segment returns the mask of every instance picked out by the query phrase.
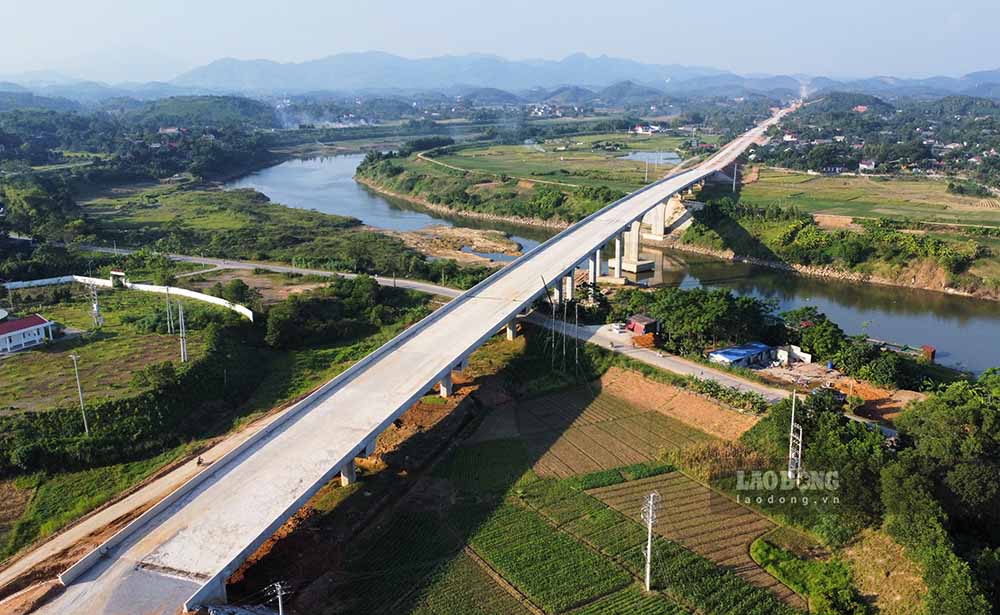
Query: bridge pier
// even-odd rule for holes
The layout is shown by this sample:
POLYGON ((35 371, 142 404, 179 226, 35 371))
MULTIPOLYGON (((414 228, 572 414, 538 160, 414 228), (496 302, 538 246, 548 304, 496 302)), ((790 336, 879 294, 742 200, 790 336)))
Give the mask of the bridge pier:
POLYGON ((658 241, 662 241, 664 234, 664 228, 666 224, 667 214, 667 204, 662 201, 651 210, 644 215, 642 221, 650 225, 651 229, 650 238, 658 241))
POLYGON ((469 364, 469 357, 464 357, 455 365, 455 370, 462 372, 467 371, 469 364))
POLYGON ((452 395, 453 391, 453 383, 450 371, 444 376, 440 382, 440 393, 441 397, 446 398, 452 395))
POLYGON ((589 287, 588 292, 590 299, 594 299, 596 296, 598 278, 601 272, 601 250, 599 247, 588 259, 588 281, 589 287))
POLYGON ((340 470, 340 478, 341 486, 345 487, 356 482, 356 469, 354 459, 350 459, 340 470))
POLYGON ((573 301, 575 290, 575 279, 573 273, 567 275, 562 278, 562 288, 565 301, 573 301))
POLYGON ((637 220, 632 222, 630 229, 624 233, 624 241, 625 245, 623 262, 622 266, 624 270, 633 273, 637 273, 651 269, 654 266, 652 261, 640 259, 640 244, 642 231, 641 222, 637 220))
POLYGON ((516 319, 513 319, 505 325, 506 337, 507 341, 512 341, 516 338, 517 334, 516 325, 516 319))
POLYGON ((622 278, 622 258, 623 256, 622 251, 623 247, 622 243, 622 233, 618 233, 615 237, 614 242, 614 248, 615 254, 612 268, 614 277, 618 279, 622 278))

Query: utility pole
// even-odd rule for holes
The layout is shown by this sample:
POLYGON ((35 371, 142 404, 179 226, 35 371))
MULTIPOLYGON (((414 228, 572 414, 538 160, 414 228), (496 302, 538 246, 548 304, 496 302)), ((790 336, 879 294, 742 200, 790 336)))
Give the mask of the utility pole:
POLYGON ((551 332, 552 330, 551 339, 552 343, 551 352, 551 366, 554 371, 556 344, 556 335, 557 331, 556 322, 556 303, 550 299, 551 309, 552 310, 551 321, 551 332))
POLYGON ((647 592, 651 591, 651 573, 652 543, 653 527, 657 517, 657 509, 660 498, 659 492, 653 491, 647 495, 641 511, 641 519, 646 522, 647 528, 646 562, 645 567, 645 587, 647 592))
POLYGON ((287 591, 285 585, 279 581, 268 587, 266 591, 268 595, 277 598, 279 615, 284 615, 283 606, 283 598, 287 591))
POLYGON ((563 339, 562 348, 562 358, 561 369, 565 374, 566 368, 566 345, 568 318, 567 318, 568 302, 563 301, 563 305, 564 309, 563 313, 562 334, 563 339))
POLYGON ((85 435, 89 438, 89 428, 85 409, 84 400, 78 367, 78 361, 79 357, 75 353, 70 355, 73 362, 76 380, 81 411, 83 419, 83 423, 85 431, 85 435))
POLYGON ((167 291, 165 296, 166 306, 167 320, 167 324, 168 334, 172 335, 174 332, 172 312, 169 296, 169 291, 167 291))
POLYGON ((92 316, 95 329, 99 329, 103 326, 104 320, 100 312, 99 304, 98 291, 96 285, 90 285, 92 308, 92 316))
POLYGON ((575 319, 574 342, 575 365, 576 373, 579 374, 579 340, 577 335, 579 331, 579 303, 574 303, 575 309, 575 319))
POLYGON ((792 409, 790 426, 789 443, 788 467, 787 476, 789 480, 795 479, 797 487, 800 483, 801 476, 802 434, 802 427, 795 422, 795 412, 797 395, 793 383, 792 396, 792 409))
POLYGON ((179 333, 181 349, 181 359, 182 363, 186 363, 188 360, 187 344, 186 329, 184 315, 183 304, 179 302, 178 307, 179 333))

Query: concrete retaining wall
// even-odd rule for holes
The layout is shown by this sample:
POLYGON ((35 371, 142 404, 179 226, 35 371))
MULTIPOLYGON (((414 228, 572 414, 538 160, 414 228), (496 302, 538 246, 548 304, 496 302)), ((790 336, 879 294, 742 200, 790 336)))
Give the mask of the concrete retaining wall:
MULTIPOLYGON (((224 307, 254 321, 253 310, 218 297, 181 288, 137 283, 125 282, 124 286, 129 289, 145 292, 176 295, 224 307)), ((72 275, 31 281, 9 282, 3 285, 9 290, 15 290, 73 283, 78 283, 97 286, 105 288, 113 288, 112 282, 108 279, 72 275)))

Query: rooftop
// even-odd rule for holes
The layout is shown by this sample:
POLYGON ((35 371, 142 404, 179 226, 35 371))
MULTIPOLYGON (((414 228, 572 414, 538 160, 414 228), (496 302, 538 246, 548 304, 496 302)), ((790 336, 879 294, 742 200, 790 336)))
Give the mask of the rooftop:
POLYGON ((9 321, 0 322, 0 335, 3 335, 47 324, 49 321, 38 314, 34 314, 26 317, 9 321))
POLYGON ((731 362, 737 361, 748 357, 752 357, 772 349, 772 347, 760 342, 750 342, 742 345, 717 350, 710 353, 710 356, 715 355, 726 359, 731 362))

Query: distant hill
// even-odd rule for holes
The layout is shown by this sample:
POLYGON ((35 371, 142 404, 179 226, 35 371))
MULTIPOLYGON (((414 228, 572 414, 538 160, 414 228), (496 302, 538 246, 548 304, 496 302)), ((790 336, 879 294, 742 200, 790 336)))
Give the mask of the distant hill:
POLYGON ((800 117, 806 118, 811 115, 828 114, 867 113, 878 115, 894 112, 895 107, 875 96, 852 92, 828 92, 816 95, 809 104, 799 112, 800 117))
POLYGON ((16 110, 28 110, 26 109, 68 112, 79 111, 81 107, 78 102, 62 98, 53 98, 38 96, 29 92, 5 91, 0 91, 0 112, 16 110))
POLYGON ((597 95, 591 90, 578 86, 566 86, 555 89, 546 95, 543 100, 554 104, 571 105, 587 104, 593 101, 597 95))
POLYGON ((610 105, 628 105, 641 104, 659 100, 664 97, 664 92, 657 89, 637 84, 631 81, 623 81, 609 86, 599 91, 596 96, 600 101, 610 105))
POLYGON ((667 84, 665 88, 666 93, 675 96, 718 96, 727 97, 744 96, 756 93, 788 97, 798 97, 801 89, 801 82, 797 79, 787 76, 769 76, 745 77, 733 74, 724 74, 701 77, 682 81, 673 81, 667 84))
POLYGON ((973 72, 960 77, 934 76, 918 79, 883 76, 838 80, 822 76, 753 74, 741 75, 708 67, 646 63, 633 60, 575 53, 560 60, 510 60, 492 55, 476 54, 411 59, 376 51, 338 54, 299 63, 223 58, 187 72, 168 82, 108 84, 74 79, 49 71, 0 76, 0 91, 28 91, 42 97, 71 99, 91 109, 110 99, 152 100, 180 96, 222 95, 320 100, 345 100, 355 97, 408 99, 410 103, 473 96, 476 104, 515 104, 515 99, 521 102, 550 102, 560 104, 593 104, 603 89, 602 103, 615 105, 640 103, 654 98, 652 90, 662 98, 750 97, 757 95, 787 99, 827 92, 856 92, 891 100, 905 98, 933 99, 957 95, 981 96, 1000 99, 1000 69, 973 72), (632 91, 610 89, 629 82, 632 91))
POLYGON ((561 60, 510 60, 490 55, 477 54, 410 59, 380 52, 339 54, 316 60, 299 63, 279 63, 267 60, 250 60, 222 59, 188 72, 173 80, 173 85, 250 92, 328 90, 356 90, 369 88, 439 89, 458 84, 507 90, 521 90, 537 87, 556 87, 567 84, 593 84, 602 86, 625 80, 647 83, 662 83, 669 79, 683 79, 722 73, 717 69, 671 65, 646 64, 630 60, 574 54, 561 60))
POLYGON ((166 126, 189 127, 222 127, 236 125, 248 125, 258 127, 278 127, 279 122, 273 107, 262 102, 240 97, 226 96, 183 96, 162 99, 145 103, 135 110, 128 112, 129 119, 150 129, 166 126))
POLYGON ((465 91, 461 95, 463 100, 469 103, 479 105, 494 105, 517 104, 523 102, 518 96, 509 92, 495 88, 475 88, 465 91))

